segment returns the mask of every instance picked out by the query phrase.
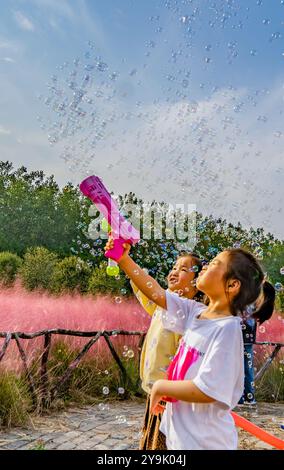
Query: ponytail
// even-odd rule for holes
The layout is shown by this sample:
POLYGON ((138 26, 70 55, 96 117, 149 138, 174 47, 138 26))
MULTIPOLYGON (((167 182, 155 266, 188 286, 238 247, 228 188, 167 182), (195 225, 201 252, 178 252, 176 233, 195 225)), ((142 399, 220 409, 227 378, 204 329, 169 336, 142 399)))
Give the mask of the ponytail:
POLYGON ((254 318, 261 324, 272 316, 274 309, 275 295, 275 290, 272 284, 267 281, 265 281, 262 286, 262 302, 259 308, 254 312, 253 317, 254 318))

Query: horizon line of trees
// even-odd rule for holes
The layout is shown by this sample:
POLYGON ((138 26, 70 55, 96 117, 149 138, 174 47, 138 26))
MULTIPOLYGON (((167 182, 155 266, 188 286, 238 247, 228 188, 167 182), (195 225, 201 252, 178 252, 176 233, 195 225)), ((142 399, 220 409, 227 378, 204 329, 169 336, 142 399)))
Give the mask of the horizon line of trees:
MULTIPOLYGON (((79 188, 68 183, 61 190, 53 175, 47 176, 41 171, 29 171, 23 166, 15 170, 10 161, 0 161, 0 252, 9 252, 23 259, 30 249, 42 247, 55 254, 59 262, 68 257, 74 256, 85 262, 90 269, 98 268, 105 260, 103 247, 105 243, 101 238, 92 240, 88 231, 92 218, 88 214, 91 201, 81 195, 79 188)), ((281 284, 283 280, 280 270, 284 265, 284 242, 267 233, 261 228, 244 229, 240 223, 234 225, 223 219, 196 213, 196 226, 197 238, 194 250, 203 258, 210 259, 220 251, 229 247, 244 247, 253 252, 274 284, 281 284)), ((165 285, 165 278, 169 270, 180 250, 180 241, 172 239, 151 239, 140 241, 132 250, 133 259, 146 268, 161 284, 165 285)), ((127 207, 127 204, 136 205, 144 203, 133 192, 119 196, 118 201, 120 207, 127 207)), ((152 206, 162 211, 167 207, 166 203, 153 200, 152 206)), ((148 229, 154 231, 154 221, 150 217, 148 229)), ((190 220, 186 220, 186 224, 191 224, 190 220)))

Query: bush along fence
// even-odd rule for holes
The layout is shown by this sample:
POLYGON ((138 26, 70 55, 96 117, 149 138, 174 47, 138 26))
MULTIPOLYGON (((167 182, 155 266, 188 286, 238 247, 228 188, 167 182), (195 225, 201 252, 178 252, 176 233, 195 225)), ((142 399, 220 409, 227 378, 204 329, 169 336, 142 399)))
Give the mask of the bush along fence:
POLYGON ((267 358, 255 375, 255 381, 260 380, 263 376, 265 372, 279 353, 282 347, 284 347, 284 343, 272 342, 256 342, 253 344, 263 346, 271 346, 274 348, 271 353, 267 358))
POLYGON ((115 362, 119 369, 121 379, 121 383, 126 392, 128 388, 135 390, 135 396, 141 396, 141 390, 139 387, 139 378, 135 384, 128 373, 111 340, 112 336, 140 336, 138 345, 139 361, 142 347, 146 333, 137 331, 114 330, 110 331, 93 331, 87 332, 62 329, 52 329, 32 333, 16 332, 12 333, 8 332, 0 332, 0 338, 5 338, 0 355, 0 363, 1 363, 12 340, 16 343, 22 362, 32 400, 33 407, 32 408, 38 412, 49 407, 52 402, 58 395, 62 389, 66 390, 71 375, 91 348, 100 338, 104 338, 106 344, 115 362), (52 344, 52 338, 59 335, 91 338, 71 362, 58 380, 56 384, 51 385, 49 380, 48 365, 49 357, 52 344), (40 366, 39 376, 40 386, 36 388, 33 375, 28 365, 28 358, 20 340, 31 340, 38 337, 44 337, 44 343, 40 366))
MULTIPOLYGON (((87 353, 100 338, 104 338, 106 344, 119 370, 122 385, 127 392, 127 388, 135 389, 135 396, 141 396, 141 390, 139 387, 139 379, 133 384, 133 379, 128 373, 110 338, 120 335, 127 336, 140 336, 138 345, 139 359, 140 363, 140 356, 143 343, 146 333, 138 331, 112 330, 113 331, 93 331, 87 332, 62 329, 51 329, 33 333, 15 332, 0 332, 0 338, 4 338, 4 342, 0 354, 0 363, 4 357, 11 341, 15 341, 21 358, 29 389, 32 399, 33 409, 38 412, 49 407, 52 402, 62 390, 68 388, 68 382, 73 372, 78 366, 87 353), (48 364, 52 342, 52 338, 58 335, 91 338, 70 362, 67 368, 59 378, 55 384, 50 384, 48 369, 48 364), (40 363, 39 378, 40 386, 36 387, 33 374, 28 366, 27 355, 22 345, 22 340, 31 340, 38 337, 44 337, 44 345, 40 363)), ((273 348, 272 352, 258 370, 255 376, 255 381, 260 380, 279 352, 284 345, 284 343, 272 342, 257 342, 254 344, 269 346, 273 348)))

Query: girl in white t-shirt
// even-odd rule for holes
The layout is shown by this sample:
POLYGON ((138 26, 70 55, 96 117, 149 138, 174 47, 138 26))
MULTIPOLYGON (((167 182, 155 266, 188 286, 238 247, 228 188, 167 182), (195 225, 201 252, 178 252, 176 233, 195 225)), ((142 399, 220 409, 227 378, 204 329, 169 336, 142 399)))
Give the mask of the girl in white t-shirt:
MULTIPOLYGON (((241 249, 227 250, 219 254, 202 270, 197 279, 197 288, 208 296, 209 303, 207 307, 195 301, 179 297, 177 294, 166 291, 137 265, 129 255, 130 245, 124 244, 125 251, 119 261, 119 265, 145 295, 167 311, 162 320, 165 328, 183 335, 177 352, 168 370, 168 380, 159 380, 152 386, 150 407, 153 414, 161 411, 160 400, 168 401, 162 420, 160 429, 166 436, 166 442, 168 450, 199 450, 208 449, 231 450, 237 448, 237 433, 230 410, 236 406, 243 392, 244 372, 243 343, 240 318, 247 306, 252 304, 262 295, 262 303, 253 316, 261 323, 272 315, 274 306, 275 293, 273 289, 262 288, 267 286, 262 269, 252 254, 241 249)), ((114 241, 110 238, 105 249, 111 249, 114 241)))

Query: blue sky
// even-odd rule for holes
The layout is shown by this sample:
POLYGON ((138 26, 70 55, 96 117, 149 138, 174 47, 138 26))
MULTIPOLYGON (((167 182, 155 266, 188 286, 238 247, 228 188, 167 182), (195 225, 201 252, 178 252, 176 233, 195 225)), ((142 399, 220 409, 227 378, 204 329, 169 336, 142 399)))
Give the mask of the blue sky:
POLYGON ((32 169, 42 169, 48 174, 53 173, 60 185, 69 180, 76 184, 89 173, 99 174, 111 190, 120 193, 132 191, 149 200, 154 198, 174 203, 194 203, 201 212, 225 217, 234 222, 240 221, 246 226, 262 226, 280 237, 284 237, 283 216, 283 175, 284 17, 284 2, 280 0, 179 0, 175 1, 139 0, 0 0, 0 144, 1 158, 32 169), (59 101, 71 104, 70 77, 75 70, 77 91, 82 87, 86 91, 81 106, 83 113, 74 121, 74 112, 67 106, 65 113, 58 112, 59 101), (85 75, 89 75, 89 84, 82 85, 85 75), (55 134, 58 144, 49 145, 55 134), (46 107, 45 100, 50 97, 52 103, 46 107), (86 67, 94 65, 94 69, 86 73, 86 67), (103 71, 97 66, 105 63, 103 71))

